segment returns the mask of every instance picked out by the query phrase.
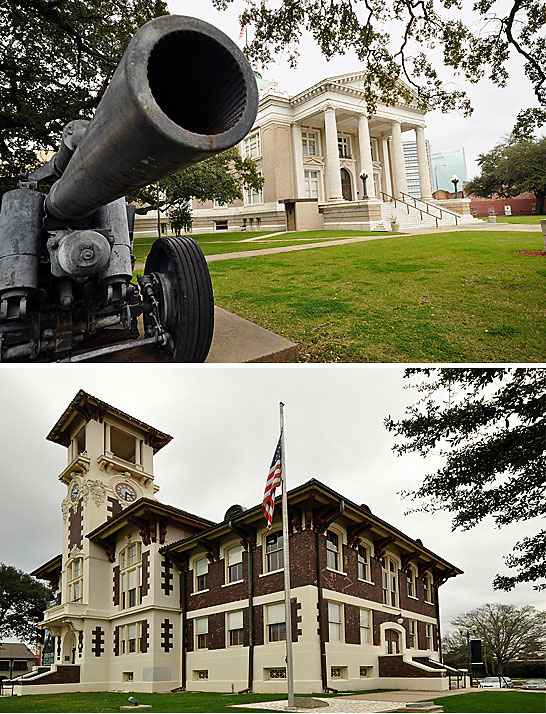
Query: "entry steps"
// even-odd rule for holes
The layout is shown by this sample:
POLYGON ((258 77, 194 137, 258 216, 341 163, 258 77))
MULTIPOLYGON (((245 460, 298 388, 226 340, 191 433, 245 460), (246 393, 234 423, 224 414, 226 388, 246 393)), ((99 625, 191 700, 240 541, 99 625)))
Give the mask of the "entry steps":
POLYGON ((479 220, 469 215, 459 214, 435 204, 416 199, 403 193, 401 199, 382 193, 383 200, 382 207, 382 218, 386 229, 391 230, 393 224, 397 224, 402 231, 422 228, 449 227, 459 225, 476 224, 479 220))

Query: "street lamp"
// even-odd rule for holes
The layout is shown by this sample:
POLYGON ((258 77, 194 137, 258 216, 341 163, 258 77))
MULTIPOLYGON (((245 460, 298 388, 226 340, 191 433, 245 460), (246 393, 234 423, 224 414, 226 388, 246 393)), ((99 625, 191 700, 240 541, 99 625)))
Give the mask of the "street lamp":
POLYGON ((457 185, 459 181, 459 180, 458 176, 454 174, 451 179, 451 180, 454 185, 455 193, 455 199, 458 199, 458 196, 457 185))
POLYGON ((468 668, 470 680, 470 685, 472 688, 472 667, 471 644, 470 646, 471 637, 478 629, 476 625, 472 625, 471 627, 461 625, 458 628, 460 633, 466 636, 467 644, 468 668))
POLYGON ((368 178, 368 173, 364 170, 362 170, 359 175, 363 183, 363 199, 367 199, 369 198, 367 194, 366 182, 368 178))

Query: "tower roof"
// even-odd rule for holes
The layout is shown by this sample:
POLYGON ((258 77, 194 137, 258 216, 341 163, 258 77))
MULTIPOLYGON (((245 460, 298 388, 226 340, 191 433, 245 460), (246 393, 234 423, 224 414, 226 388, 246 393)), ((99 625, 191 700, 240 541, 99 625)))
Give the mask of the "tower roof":
POLYGON ((71 423, 76 416, 83 416, 87 422, 94 418, 102 423, 105 414, 109 413, 130 424, 138 427, 146 433, 146 440, 153 449, 155 453, 170 442, 173 437, 137 419, 80 389, 46 437, 50 441, 67 447, 70 442, 69 432, 71 423))

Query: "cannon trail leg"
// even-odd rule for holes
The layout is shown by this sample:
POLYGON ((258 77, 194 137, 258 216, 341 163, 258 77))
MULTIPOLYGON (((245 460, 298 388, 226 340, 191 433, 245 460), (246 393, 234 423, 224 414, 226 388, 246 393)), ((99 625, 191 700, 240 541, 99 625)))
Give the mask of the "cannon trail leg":
MULTIPOLYGON (((172 362, 203 362, 208 354, 212 339, 214 323, 214 304, 211 281, 205 258, 198 244, 191 237, 173 238, 159 238, 153 245, 146 262, 145 275, 154 278, 154 294, 158 302, 161 326, 171 335, 172 362)), ((144 312, 144 322, 147 330, 154 331, 150 314, 144 312)))

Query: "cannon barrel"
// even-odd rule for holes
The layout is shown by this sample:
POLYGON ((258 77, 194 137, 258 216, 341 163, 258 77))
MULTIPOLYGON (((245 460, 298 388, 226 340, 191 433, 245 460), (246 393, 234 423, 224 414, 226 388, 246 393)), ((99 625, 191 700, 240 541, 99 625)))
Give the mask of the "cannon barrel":
POLYGON ((46 200, 46 213, 60 220, 68 222, 89 216, 99 208, 137 189, 238 144, 249 132, 255 120, 258 106, 258 93, 255 77, 249 62, 234 42, 212 25, 191 17, 171 15, 157 18, 144 25, 133 37, 86 131, 62 176, 53 186, 46 200))

